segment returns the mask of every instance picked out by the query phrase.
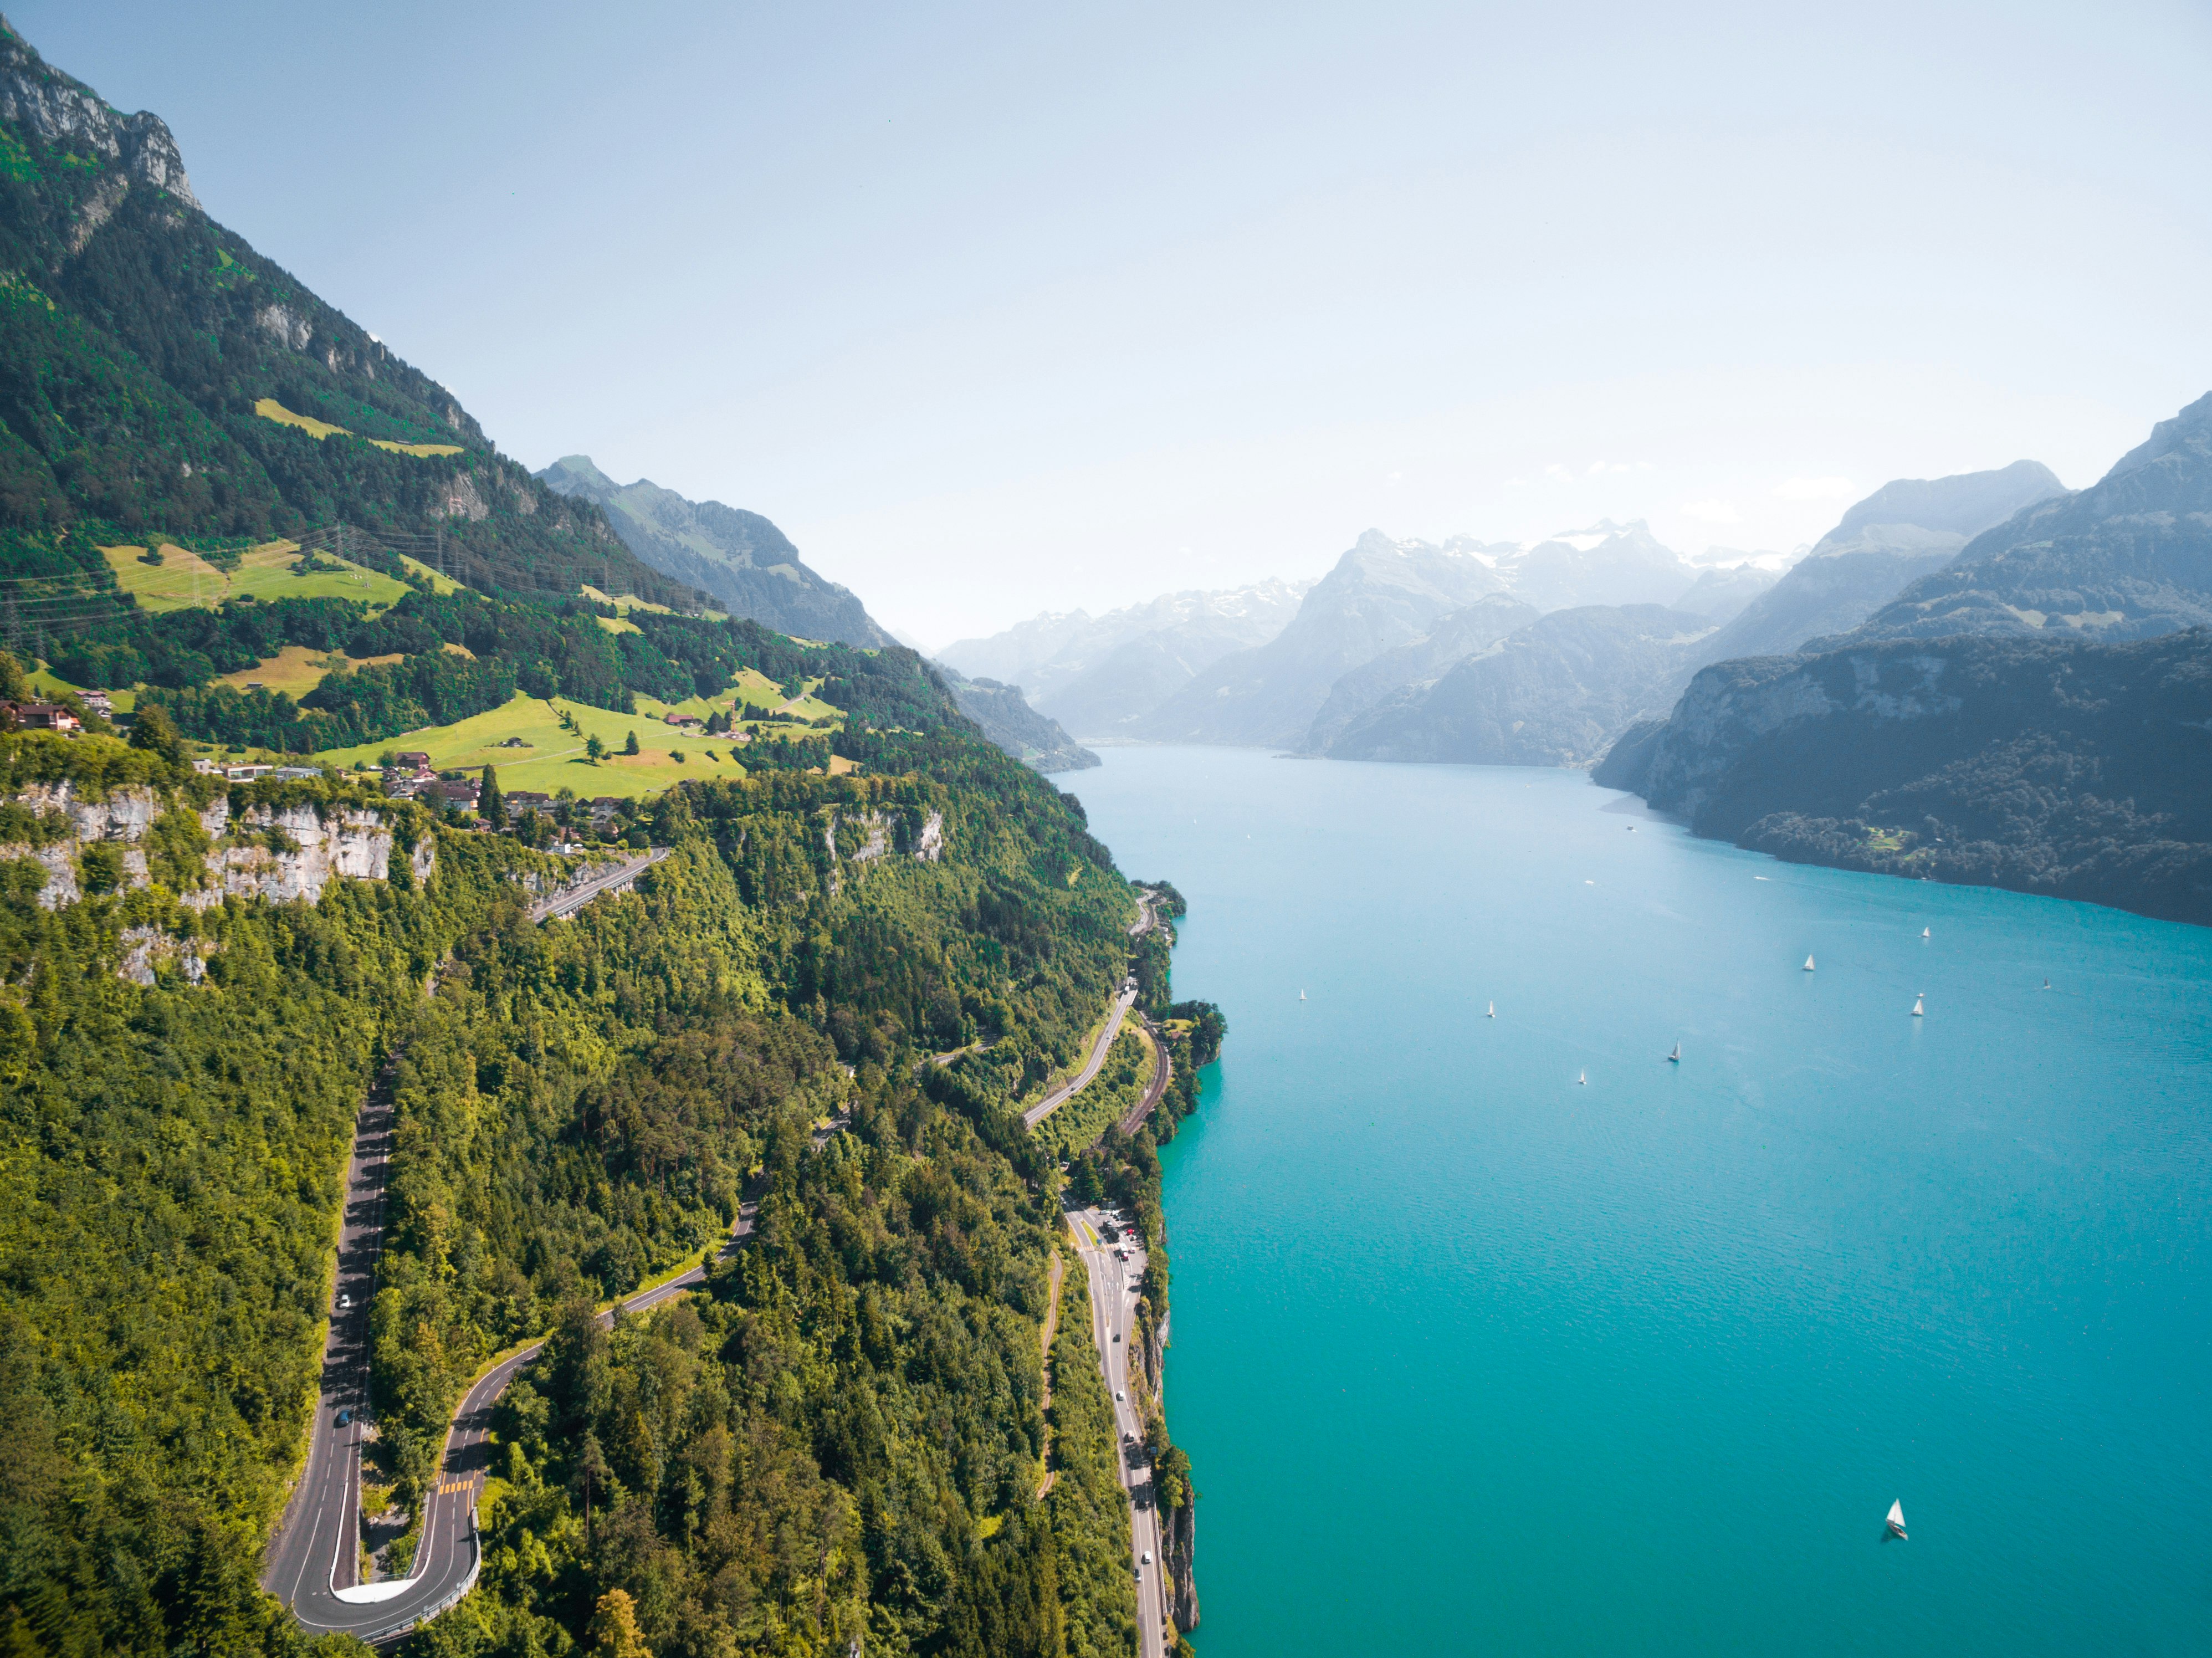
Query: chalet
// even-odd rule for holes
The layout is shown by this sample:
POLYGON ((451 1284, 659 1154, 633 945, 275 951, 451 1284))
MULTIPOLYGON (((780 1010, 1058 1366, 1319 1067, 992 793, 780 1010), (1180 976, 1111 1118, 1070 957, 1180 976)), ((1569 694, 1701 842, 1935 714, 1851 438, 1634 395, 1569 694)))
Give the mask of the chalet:
POLYGON ((664 724, 680 728, 692 728, 702 727, 704 723, 697 715, 677 712, 672 712, 664 716, 664 724))
POLYGON ((617 797, 596 797, 590 802, 590 814, 594 826, 602 826, 624 813, 631 804, 628 799, 617 797))
POLYGON ((107 692, 100 690, 89 690, 80 694, 79 700, 88 709, 105 719, 112 718, 114 712, 112 697, 107 692))
POLYGON ((66 733, 74 733, 82 730, 82 721, 73 711, 61 705, 44 702, 32 702, 12 705, 16 723, 24 728, 49 730, 66 733))
POLYGON ((526 791, 512 791, 504 795, 507 809, 511 817, 532 809, 549 817, 552 811, 555 803, 552 795, 543 793, 526 791))
POLYGON ((405 751, 393 755, 393 765, 403 771, 428 771, 430 768, 430 756, 426 751, 405 751))

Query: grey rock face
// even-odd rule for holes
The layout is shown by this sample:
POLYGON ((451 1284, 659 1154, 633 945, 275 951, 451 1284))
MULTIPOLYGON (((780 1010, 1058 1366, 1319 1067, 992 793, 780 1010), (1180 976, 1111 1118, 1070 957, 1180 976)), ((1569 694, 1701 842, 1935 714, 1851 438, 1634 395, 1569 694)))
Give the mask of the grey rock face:
POLYGON ((185 205, 198 210, 174 137, 161 118, 145 111, 126 118, 84 84, 45 64, 7 27, 0 27, 0 119, 20 123, 45 143, 62 143, 122 166, 123 176, 169 194, 185 205))

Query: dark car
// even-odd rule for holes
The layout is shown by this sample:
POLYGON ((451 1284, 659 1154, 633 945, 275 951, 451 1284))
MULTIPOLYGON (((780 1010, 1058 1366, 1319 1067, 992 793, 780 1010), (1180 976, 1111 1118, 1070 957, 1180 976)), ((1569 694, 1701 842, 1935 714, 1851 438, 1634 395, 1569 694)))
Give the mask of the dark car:
POLYGON ((349 1409, 342 1409, 335 1419, 336 1426, 343 1427, 349 1424, 351 1418, 351 1412, 349 1409))

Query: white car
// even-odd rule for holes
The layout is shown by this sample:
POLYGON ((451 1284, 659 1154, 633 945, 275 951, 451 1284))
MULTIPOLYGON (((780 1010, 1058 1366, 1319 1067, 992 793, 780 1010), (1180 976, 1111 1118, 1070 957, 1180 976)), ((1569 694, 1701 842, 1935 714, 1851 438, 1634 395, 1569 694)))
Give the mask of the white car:
POLYGON ((1117 1402, 1126 1402, 1126 1394, 1117 1389, 1115 1397, 1117 1402))
POLYGON ((1151 1564, 1152 1558, 1148 1550, 1142 1554, 1141 1564, 1151 1564))

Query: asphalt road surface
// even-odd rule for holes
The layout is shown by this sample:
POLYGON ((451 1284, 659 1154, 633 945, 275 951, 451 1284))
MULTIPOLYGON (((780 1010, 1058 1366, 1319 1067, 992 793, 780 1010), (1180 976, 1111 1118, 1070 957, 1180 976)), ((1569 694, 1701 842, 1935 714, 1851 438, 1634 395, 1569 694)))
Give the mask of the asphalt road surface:
MULTIPOLYGON (((1094 1339, 1110 1394, 1129 1394, 1127 1354, 1136 1328, 1135 1305, 1146 1262, 1142 1245, 1120 1227, 1130 1259, 1124 1263, 1101 1236, 1102 1215, 1094 1209, 1070 1211, 1067 1218, 1089 1276, 1094 1339)), ((1114 1402, 1117 1461, 1131 1504, 1131 1564, 1136 1575, 1139 1634, 1139 1658, 1166 1658, 1169 1612, 1157 1509, 1152 1498, 1151 1467, 1141 1461, 1133 1467, 1126 1448, 1129 1435, 1142 1442, 1144 1429, 1139 1399, 1115 1397, 1114 1402)))
POLYGON ((1079 1074, 1048 1094, 1039 1103, 1024 1114, 1024 1128, 1030 1131, 1095 1078, 1102 1068, 1125 1017, 1136 999, 1137 991, 1133 981, 1126 981, 1110 1013, 1079 1074))
MULTIPOLYGON (((410 1578, 358 1586, 360 1461, 364 1441, 360 1402, 366 1391, 365 1311, 362 1297, 356 1293, 353 1331, 341 1342, 336 1317, 307 1468, 279 1537, 270 1550, 263 1584, 289 1604, 301 1624, 313 1632, 343 1631, 371 1643, 398 1634, 448 1607, 474 1584, 480 1562, 476 1510, 489 1463, 489 1438, 494 1406, 514 1376, 541 1355, 542 1340, 507 1357, 476 1382, 455 1412, 410 1578), (349 1402, 354 1418, 341 1429, 334 1418, 349 1402)), ((619 1303, 624 1314, 647 1310, 703 1282, 705 1267, 696 1267, 619 1303)), ((749 1204, 742 1210, 725 1254, 750 1235, 754 1213, 749 1204)), ((600 1315, 602 1325, 612 1323, 612 1309, 600 1315)), ((371 1200, 381 1209, 380 1186, 371 1200)))
MULTIPOLYGON (((349 1169, 331 1319, 307 1462, 265 1558, 262 1586, 289 1605, 301 1625, 315 1633, 343 1631, 372 1642, 397 1634, 443 1611, 474 1584, 478 1567, 476 1507, 486 1470, 491 1408, 514 1375, 538 1355, 541 1342, 504 1361, 469 1390, 449 1426, 439 1474, 426 1505, 425 1528, 408 1579, 359 1584, 361 1464, 374 1430, 368 1392, 369 1316, 384 1221, 386 1173, 395 1123, 389 1066, 369 1090, 359 1114, 349 1169)), ((607 890, 617 890, 664 855, 665 850, 642 856, 547 904, 538 914, 566 914, 607 890)), ((695 1269, 623 1303, 624 1310, 643 1310, 703 1280, 704 1268, 695 1269)), ((731 1249, 751 1230, 751 1208, 745 1206, 733 1230, 731 1249)))
POLYGON ((568 917, 605 892, 626 890, 644 870, 669 856, 669 848, 659 848, 622 860, 616 867, 592 877, 578 886, 538 902, 532 907, 532 920, 539 921, 568 917))

